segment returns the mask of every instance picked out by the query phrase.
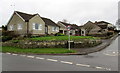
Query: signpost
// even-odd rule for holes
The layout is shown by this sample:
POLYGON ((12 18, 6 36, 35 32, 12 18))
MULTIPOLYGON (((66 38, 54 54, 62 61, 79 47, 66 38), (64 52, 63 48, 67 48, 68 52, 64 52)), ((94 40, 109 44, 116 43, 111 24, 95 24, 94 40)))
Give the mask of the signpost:
POLYGON ((68 48, 70 51, 70 32, 71 26, 69 24, 67 27, 68 33, 69 31, 68 38, 68 48))

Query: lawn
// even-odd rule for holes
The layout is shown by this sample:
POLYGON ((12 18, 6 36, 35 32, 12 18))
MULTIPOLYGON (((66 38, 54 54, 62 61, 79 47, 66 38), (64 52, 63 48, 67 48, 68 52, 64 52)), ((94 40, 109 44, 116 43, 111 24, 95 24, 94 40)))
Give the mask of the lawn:
POLYGON ((24 53, 37 54, 56 54, 69 53, 76 53, 76 51, 74 50, 69 50, 66 48, 40 48, 26 49, 27 48, 23 49, 14 47, 2 47, 2 52, 6 52, 17 53, 24 53))
MULTIPOLYGON (((33 40, 46 41, 61 41, 68 40, 68 36, 47 36, 45 37, 40 37, 28 38, 29 40, 33 40)), ((73 40, 88 39, 98 39, 98 38, 90 36, 70 36, 70 39, 73 40)))

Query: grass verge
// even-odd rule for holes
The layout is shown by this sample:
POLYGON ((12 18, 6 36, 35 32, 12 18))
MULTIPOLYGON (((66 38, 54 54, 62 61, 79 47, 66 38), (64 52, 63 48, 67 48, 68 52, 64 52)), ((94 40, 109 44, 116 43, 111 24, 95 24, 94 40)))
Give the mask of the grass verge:
POLYGON ((17 53, 24 53, 37 54, 57 54, 70 53, 76 53, 76 51, 74 50, 69 50, 65 48, 39 48, 27 49, 28 48, 23 49, 14 47, 4 47, 6 46, 2 47, 2 52, 6 52, 17 53))
MULTIPOLYGON (((68 40, 68 36, 47 36, 45 37, 40 37, 28 38, 29 40, 33 40, 46 41, 61 41, 68 40)), ((98 39, 98 38, 90 36, 70 36, 70 39, 73 40, 88 39, 98 39)))

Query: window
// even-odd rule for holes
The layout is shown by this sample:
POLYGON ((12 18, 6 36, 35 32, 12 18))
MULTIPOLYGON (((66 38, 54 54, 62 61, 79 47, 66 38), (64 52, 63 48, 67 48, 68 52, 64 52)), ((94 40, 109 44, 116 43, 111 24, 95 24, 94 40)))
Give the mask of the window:
POLYGON ((22 28, 22 24, 18 24, 18 30, 21 30, 22 28))
POLYGON ((59 27, 56 27, 56 31, 59 31, 59 27))
POLYGON ((52 31, 56 31, 56 27, 52 27, 52 31))
POLYGON ((36 30, 42 30, 42 24, 33 23, 33 29, 36 30))
POLYGON ((52 31, 59 31, 59 28, 57 27, 52 27, 52 31))
POLYGON ((9 28, 9 30, 13 30, 13 25, 10 25, 9 28))

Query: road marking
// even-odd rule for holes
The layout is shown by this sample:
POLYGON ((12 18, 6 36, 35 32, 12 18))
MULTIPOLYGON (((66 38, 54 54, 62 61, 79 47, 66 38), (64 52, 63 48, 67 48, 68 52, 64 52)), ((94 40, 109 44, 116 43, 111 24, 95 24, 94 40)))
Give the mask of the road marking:
POLYGON ((112 70, 109 68, 107 68, 99 67, 98 66, 94 68, 99 69, 110 70, 108 71, 112 70))
MULTIPOLYGON (((110 71, 112 69, 110 68, 105 68, 98 66, 92 68, 101 69, 102 69, 110 71)), ((75 64, 78 66, 91 67, 90 65, 84 64, 75 64)), ((72 64, 74 63, 72 62, 64 61, 60 61, 61 63, 72 64)), ((51 59, 46 59, 46 60, 56 62, 59 60, 51 59)), ((36 57, 36 59, 41 59, 42 60, 46 58, 44 58, 40 57, 36 57)), ((35 58, 35 56, 27 56, 27 57, 31 58, 35 58)), ((107 55, 113 56, 114 55, 106 54, 107 55)), ((21 56, 25 56, 27 55, 19 55, 21 56)), ((12 54, 13 55, 17 55, 19 54, 12 54)), ((11 54, 11 53, 5 53, 7 54, 11 54)), ((105 53, 104 52, 104 54, 105 54, 105 53)))
POLYGON ((116 52, 113 52, 114 55, 116 52))
POLYGON ((17 56, 19 54, 11 54, 17 56))
POLYGON ((109 68, 104 68, 107 70, 111 71, 111 69, 109 68))
POLYGON ((12 54, 10 53, 5 53, 8 54, 12 54))
POLYGON ((72 62, 62 61, 61 62, 61 63, 72 64, 74 64, 72 62))
POLYGON ((105 69, 101 67, 96 66, 98 67, 96 67, 94 68, 101 69, 105 69))
POLYGON ((59 60, 50 59, 46 59, 49 61, 57 62, 59 60))
POLYGON ((26 57, 33 58, 34 58, 34 56, 28 56, 26 57))
POLYGON ((106 54, 104 52, 105 55, 110 56, 116 56, 118 55, 106 54))
POLYGON ((81 66, 90 67, 90 65, 82 64, 77 64, 75 65, 81 66))
POLYGON ((36 59, 41 59, 42 60, 46 58, 36 57, 36 59))
POLYGON ((27 55, 19 55, 25 57, 27 55))

